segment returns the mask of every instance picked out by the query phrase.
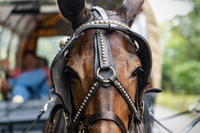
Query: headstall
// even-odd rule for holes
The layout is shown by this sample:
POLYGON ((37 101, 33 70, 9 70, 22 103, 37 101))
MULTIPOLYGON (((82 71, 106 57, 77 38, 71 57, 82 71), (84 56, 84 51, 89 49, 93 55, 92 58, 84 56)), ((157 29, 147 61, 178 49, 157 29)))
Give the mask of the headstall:
MULTIPOLYGON (((55 68, 59 63, 66 64, 71 49, 73 45, 76 41, 81 33, 89 29, 96 29, 94 41, 95 52, 94 77, 94 81, 78 108, 75 114, 71 114, 72 110, 68 107, 66 107, 64 115, 66 116, 67 120, 66 119, 67 128, 69 132, 73 132, 77 127, 80 123, 80 119, 86 107, 98 88, 101 86, 108 87, 112 85, 118 90, 125 100, 133 113, 137 123, 141 123, 141 120, 143 116, 144 106, 144 102, 136 106, 130 96, 122 84, 117 77, 117 73, 113 59, 110 51, 109 44, 105 31, 109 31, 112 32, 116 31, 120 31, 124 33, 130 37, 133 43, 135 48, 139 55, 146 54, 145 57, 146 58, 144 61, 144 57, 140 57, 143 59, 143 63, 147 59, 150 63, 142 69, 145 69, 147 78, 145 79, 146 83, 144 84, 149 84, 149 77, 151 70, 151 54, 149 46, 146 40, 140 35, 134 32, 124 23, 113 20, 109 20, 105 12, 102 8, 96 7, 93 10, 93 15, 95 19, 80 26, 76 29, 71 37, 67 39, 64 45, 57 55, 52 63, 51 70, 51 75, 52 79, 55 89, 55 93, 60 94, 59 90, 60 84, 55 81, 62 80, 62 75, 60 78, 56 78, 55 79, 56 75, 62 74, 62 69, 55 68), (148 51, 145 53, 141 52, 148 51)), ((126 133, 127 131, 123 123, 119 117, 115 113, 108 111, 101 112, 97 112, 89 117, 81 123, 81 126, 84 127, 89 125, 98 120, 109 120, 115 122, 119 126, 123 133, 126 133)), ((67 90, 67 93, 70 93, 70 90, 67 90)), ((62 99, 62 96, 59 97, 62 99)))

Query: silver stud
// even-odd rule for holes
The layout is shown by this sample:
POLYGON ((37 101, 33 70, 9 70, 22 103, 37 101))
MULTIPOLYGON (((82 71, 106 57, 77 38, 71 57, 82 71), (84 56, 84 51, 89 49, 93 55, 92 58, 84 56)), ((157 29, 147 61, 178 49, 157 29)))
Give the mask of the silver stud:
POLYGON ((104 44, 105 43, 101 43, 102 47, 104 44))
POLYGON ((101 40, 103 40, 103 37, 100 37, 101 40))
POLYGON ((101 48, 104 48, 104 46, 101 46, 101 48))
POLYGON ((77 112, 76 117, 78 117, 79 116, 77 112))
POLYGON ((105 55, 105 52, 102 52, 102 55, 105 55))
POLYGON ((122 86, 120 86, 120 89, 122 89, 122 86))
POLYGON ((121 26, 121 23, 116 23, 120 26, 121 26))
POLYGON ((100 21, 95 21, 95 24, 98 24, 99 22, 100 21))
POLYGON ((121 90, 124 91, 124 88, 121 90))
POLYGON ((118 86, 120 86, 120 83, 117 83, 118 86))
POLYGON ((103 20, 98 21, 102 24, 103 24, 103 20))

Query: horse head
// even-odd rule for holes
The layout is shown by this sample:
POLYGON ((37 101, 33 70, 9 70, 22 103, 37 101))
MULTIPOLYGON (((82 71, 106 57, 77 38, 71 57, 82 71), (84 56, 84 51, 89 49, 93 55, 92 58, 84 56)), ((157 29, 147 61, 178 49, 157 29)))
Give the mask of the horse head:
POLYGON ((74 132, 79 130, 83 130, 86 132, 99 132, 108 133, 113 132, 117 133, 138 130, 138 126, 141 121, 143 113, 143 107, 142 96, 144 89, 149 82, 149 78, 151 70, 151 54, 149 46, 145 39, 136 33, 132 32, 129 27, 130 27, 144 0, 125 0, 122 5, 117 8, 116 11, 106 11, 101 8, 96 7, 91 11, 87 9, 85 0, 57 0, 58 6, 62 15, 71 22, 74 33, 66 42, 66 44, 58 54, 52 63, 51 70, 51 74, 55 92, 60 98, 63 104, 67 130, 70 132, 74 132))

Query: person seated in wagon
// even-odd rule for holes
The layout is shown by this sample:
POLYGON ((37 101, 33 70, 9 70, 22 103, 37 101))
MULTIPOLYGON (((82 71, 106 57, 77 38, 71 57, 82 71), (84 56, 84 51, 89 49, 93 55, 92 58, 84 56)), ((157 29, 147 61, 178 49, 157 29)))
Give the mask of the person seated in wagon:
POLYGON ((48 71, 47 67, 39 67, 38 62, 39 64, 39 59, 35 54, 33 51, 25 51, 23 55, 23 65, 22 69, 18 68, 13 69, 15 70, 10 70, 9 68, 9 64, 8 60, 2 60, 1 63, 1 68, 5 70, 8 81, 4 81, 3 88, 11 91, 11 98, 12 102, 17 103, 21 103, 26 101, 30 99, 39 99, 43 97, 44 95, 48 95, 48 94, 50 90, 50 84, 49 82, 50 76, 49 69, 48 71))

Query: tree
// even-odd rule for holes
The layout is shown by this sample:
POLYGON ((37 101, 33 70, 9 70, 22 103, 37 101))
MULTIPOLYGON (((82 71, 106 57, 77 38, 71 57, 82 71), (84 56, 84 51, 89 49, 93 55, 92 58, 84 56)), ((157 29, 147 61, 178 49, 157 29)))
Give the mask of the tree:
POLYGON ((187 0, 192 6, 193 4, 193 11, 189 13, 185 16, 177 16, 172 20, 167 23, 164 23, 161 28, 162 30, 164 42, 166 42, 165 49, 163 55, 163 86, 164 88, 166 83, 171 83, 174 92, 176 93, 195 94, 200 93, 200 7, 200 1, 198 0, 187 0))

